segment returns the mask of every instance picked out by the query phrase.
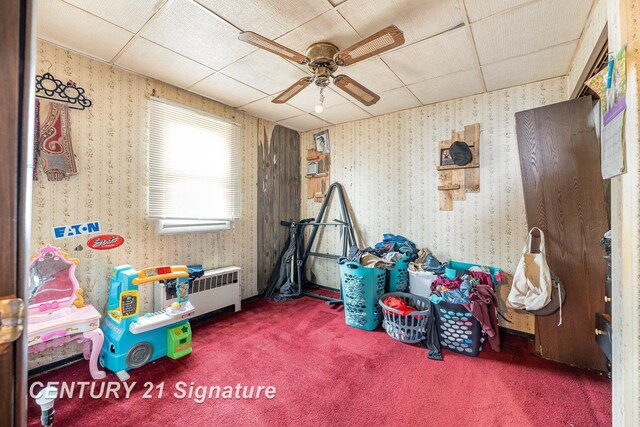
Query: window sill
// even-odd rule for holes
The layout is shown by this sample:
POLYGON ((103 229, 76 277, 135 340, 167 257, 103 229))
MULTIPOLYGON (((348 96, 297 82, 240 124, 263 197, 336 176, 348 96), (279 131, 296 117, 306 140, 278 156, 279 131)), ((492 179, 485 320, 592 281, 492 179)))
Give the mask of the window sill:
POLYGON ((157 230, 158 234, 175 234, 194 233, 217 232, 230 230, 232 227, 232 221, 209 221, 187 220, 157 220, 157 230))

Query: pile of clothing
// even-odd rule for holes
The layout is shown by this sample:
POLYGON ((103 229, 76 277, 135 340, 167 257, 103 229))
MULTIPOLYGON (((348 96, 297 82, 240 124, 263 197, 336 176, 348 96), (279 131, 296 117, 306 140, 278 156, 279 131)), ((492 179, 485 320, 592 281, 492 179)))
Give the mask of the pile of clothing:
POLYGON ((362 250, 355 246, 350 248, 347 256, 338 258, 337 263, 342 264, 349 262, 356 262, 367 268, 377 268, 389 270, 393 270, 397 262, 407 256, 411 260, 416 258, 418 252, 414 243, 402 236, 390 234, 383 234, 383 241, 378 243, 372 247, 368 247, 362 250))
POLYGON ((402 298, 397 297, 393 296, 389 296, 382 301, 387 306, 400 312, 401 316, 406 316, 418 310, 415 307, 408 305, 406 301, 402 298))
MULTIPOLYGON (((432 283, 430 301, 435 304, 443 302, 462 305, 478 320, 487 336, 493 350, 500 351, 500 341, 497 317, 497 298, 494 291, 494 282, 491 274, 486 267, 472 267, 468 270, 455 270, 453 277, 441 275, 432 283)), ((499 273, 497 278, 498 282, 503 279, 499 273)))
POLYGON ((430 272, 434 274, 444 274, 447 263, 442 263, 432 254, 430 250, 425 248, 420 250, 417 255, 417 258, 410 263, 408 268, 412 271, 417 272, 430 272))

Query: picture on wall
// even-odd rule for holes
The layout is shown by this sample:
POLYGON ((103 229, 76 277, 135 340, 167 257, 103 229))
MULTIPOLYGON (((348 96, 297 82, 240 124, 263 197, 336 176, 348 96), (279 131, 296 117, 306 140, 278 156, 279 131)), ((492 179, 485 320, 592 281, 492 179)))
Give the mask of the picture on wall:
POLYGON ((450 152, 449 148, 443 148, 445 149, 441 149, 440 160, 440 166, 446 166, 453 165, 454 163, 453 159, 450 152))
POLYGON ((329 134, 328 130, 325 130, 314 134, 313 139, 314 137, 314 143, 316 151, 323 153, 329 153, 330 151, 329 134))

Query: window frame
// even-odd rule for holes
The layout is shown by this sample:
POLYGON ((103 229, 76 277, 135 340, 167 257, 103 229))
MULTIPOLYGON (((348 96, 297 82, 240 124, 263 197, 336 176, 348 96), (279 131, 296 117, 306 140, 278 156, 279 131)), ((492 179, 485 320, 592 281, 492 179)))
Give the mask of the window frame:
MULTIPOLYGON (((182 220, 163 218, 154 218, 148 217, 148 219, 156 223, 156 230, 159 235, 170 235, 188 233, 220 232, 232 230, 235 222, 240 219, 218 220, 182 220)), ((150 96, 149 101, 161 102, 177 108, 180 108, 227 123, 233 126, 237 126, 240 133, 237 139, 242 140, 242 132, 243 128, 241 124, 218 115, 183 104, 166 99, 154 96, 150 96)), ((237 177, 238 181, 240 181, 240 177, 237 177)), ((149 145, 149 154, 151 149, 149 145)))

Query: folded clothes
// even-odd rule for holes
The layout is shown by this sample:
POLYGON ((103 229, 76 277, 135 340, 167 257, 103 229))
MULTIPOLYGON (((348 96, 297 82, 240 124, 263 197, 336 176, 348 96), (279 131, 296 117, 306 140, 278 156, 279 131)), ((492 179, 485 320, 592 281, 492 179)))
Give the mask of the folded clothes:
POLYGON ((418 310, 414 307, 408 305, 404 299, 397 297, 390 296, 384 299, 383 302, 385 305, 398 311, 404 316, 405 316, 414 312, 418 310))

